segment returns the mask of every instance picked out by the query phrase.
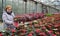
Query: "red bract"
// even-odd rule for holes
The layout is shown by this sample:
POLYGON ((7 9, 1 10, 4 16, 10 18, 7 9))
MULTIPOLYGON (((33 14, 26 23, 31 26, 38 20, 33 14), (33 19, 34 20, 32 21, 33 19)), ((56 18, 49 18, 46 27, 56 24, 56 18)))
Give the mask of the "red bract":
POLYGON ((57 24, 55 24, 54 27, 59 27, 59 25, 57 24))
POLYGON ((51 26, 54 24, 49 24, 51 26))
POLYGON ((25 28, 24 30, 22 30, 23 33, 27 33, 26 32, 25 28))
POLYGON ((29 16, 28 17, 30 21, 32 19, 33 21, 34 14, 28 14, 29 16))
POLYGON ((34 36, 32 34, 28 34, 28 36, 34 36))
POLYGON ((20 32, 25 33, 26 33, 27 30, 23 29, 20 29, 20 32))
POLYGON ((60 18, 58 17, 56 18, 54 19, 56 20, 60 20, 60 18))
POLYGON ((18 25, 19 27, 18 22, 14 22, 13 26, 14 25, 16 27, 18 27, 18 25))
POLYGON ((13 33, 12 36, 15 36, 13 33))
POLYGON ((20 35, 18 36, 24 36, 26 34, 24 33, 20 33, 20 35))
POLYGON ((53 26, 47 25, 49 29, 50 28, 53 26))
POLYGON ((0 36, 4 36, 3 35, 0 31, 0 36))
POLYGON ((42 32, 38 34, 41 36, 46 36, 46 34, 42 32))
POLYGON ((52 34, 52 36, 57 36, 54 34, 52 34))
POLYGON ((40 13, 41 17, 43 17, 45 15, 42 13, 40 13))
POLYGON ((34 16, 36 19, 39 19, 40 16, 39 13, 35 13, 34 16))
POLYGON ((35 14, 31 13, 27 15, 34 16, 34 15, 35 14))
POLYGON ((40 29, 36 29, 36 33, 40 33, 40 29))
POLYGON ((44 24, 42 23, 44 22, 39 22, 40 25, 44 24))
POLYGON ((49 30, 48 33, 50 34, 54 31, 51 30, 49 30))
POLYGON ((42 29, 46 29, 45 25, 44 27, 43 25, 42 29))
POLYGON ((39 24, 34 24, 35 27, 39 27, 39 24))
POLYGON ((16 30, 12 29, 11 28, 11 32, 16 32, 16 30))

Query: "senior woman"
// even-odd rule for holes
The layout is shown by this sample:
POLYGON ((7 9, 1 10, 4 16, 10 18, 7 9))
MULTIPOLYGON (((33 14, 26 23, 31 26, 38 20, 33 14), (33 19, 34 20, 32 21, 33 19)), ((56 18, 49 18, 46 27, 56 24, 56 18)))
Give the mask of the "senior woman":
POLYGON ((3 11, 2 17, 4 25, 4 28, 8 28, 13 29, 15 28, 13 24, 14 23, 13 19, 15 16, 13 12, 12 11, 12 6, 8 5, 4 8, 6 9, 3 11))

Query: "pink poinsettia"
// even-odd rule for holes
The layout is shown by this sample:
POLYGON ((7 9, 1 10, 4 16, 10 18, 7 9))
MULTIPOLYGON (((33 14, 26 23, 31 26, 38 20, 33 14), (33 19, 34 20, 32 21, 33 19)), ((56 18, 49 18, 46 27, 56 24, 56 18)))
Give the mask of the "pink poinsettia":
POLYGON ((36 29, 36 33, 40 33, 40 29, 36 29))
POLYGON ((39 33, 40 36, 45 36, 47 35, 43 32, 39 33))
POLYGON ((16 32, 16 30, 15 29, 11 29, 11 32, 16 32))
POLYGON ((4 36, 3 35, 0 31, 0 36, 4 36))
POLYGON ((34 36, 32 34, 28 34, 28 36, 34 36))
POLYGON ((49 30, 48 33, 50 34, 54 31, 51 30, 49 30))
POLYGON ((12 24, 16 27, 19 27, 18 23, 19 24, 18 22, 14 22, 14 24, 12 24))
POLYGON ((54 34, 52 34, 52 36, 57 36, 54 34))

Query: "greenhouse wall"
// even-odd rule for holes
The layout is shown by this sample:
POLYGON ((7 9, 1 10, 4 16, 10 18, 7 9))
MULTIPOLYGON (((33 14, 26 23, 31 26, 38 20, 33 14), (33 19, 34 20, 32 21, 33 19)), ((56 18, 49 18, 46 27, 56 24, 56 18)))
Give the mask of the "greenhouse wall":
POLYGON ((2 15, 2 10, 3 12, 2 8, 3 8, 2 4, 2 0, 0 0, 0 21, 2 18, 1 19, 2 15))
POLYGON ((42 4, 37 3, 36 5, 35 2, 29 1, 25 2, 22 0, 0 0, 0 17, 1 19, 2 12, 6 5, 11 5, 12 7, 12 11, 16 14, 20 14, 31 13, 42 12, 44 9, 45 13, 47 8, 47 10, 48 13, 52 13, 59 12, 58 10, 51 8, 47 6, 48 7, 46 8, 42 8, 45 7, 45 5, 42 7, 42 4), (42 11, 42 9, 43 9, 43 10, 42 11))

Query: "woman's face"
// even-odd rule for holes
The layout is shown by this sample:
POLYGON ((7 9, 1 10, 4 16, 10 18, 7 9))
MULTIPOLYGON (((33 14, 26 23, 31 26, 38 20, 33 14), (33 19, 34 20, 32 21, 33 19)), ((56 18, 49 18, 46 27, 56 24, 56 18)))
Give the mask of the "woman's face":
POLYGON ((9 13, 11 13, 12 9, 13 8, 8 8, 7 11, 9 13))

